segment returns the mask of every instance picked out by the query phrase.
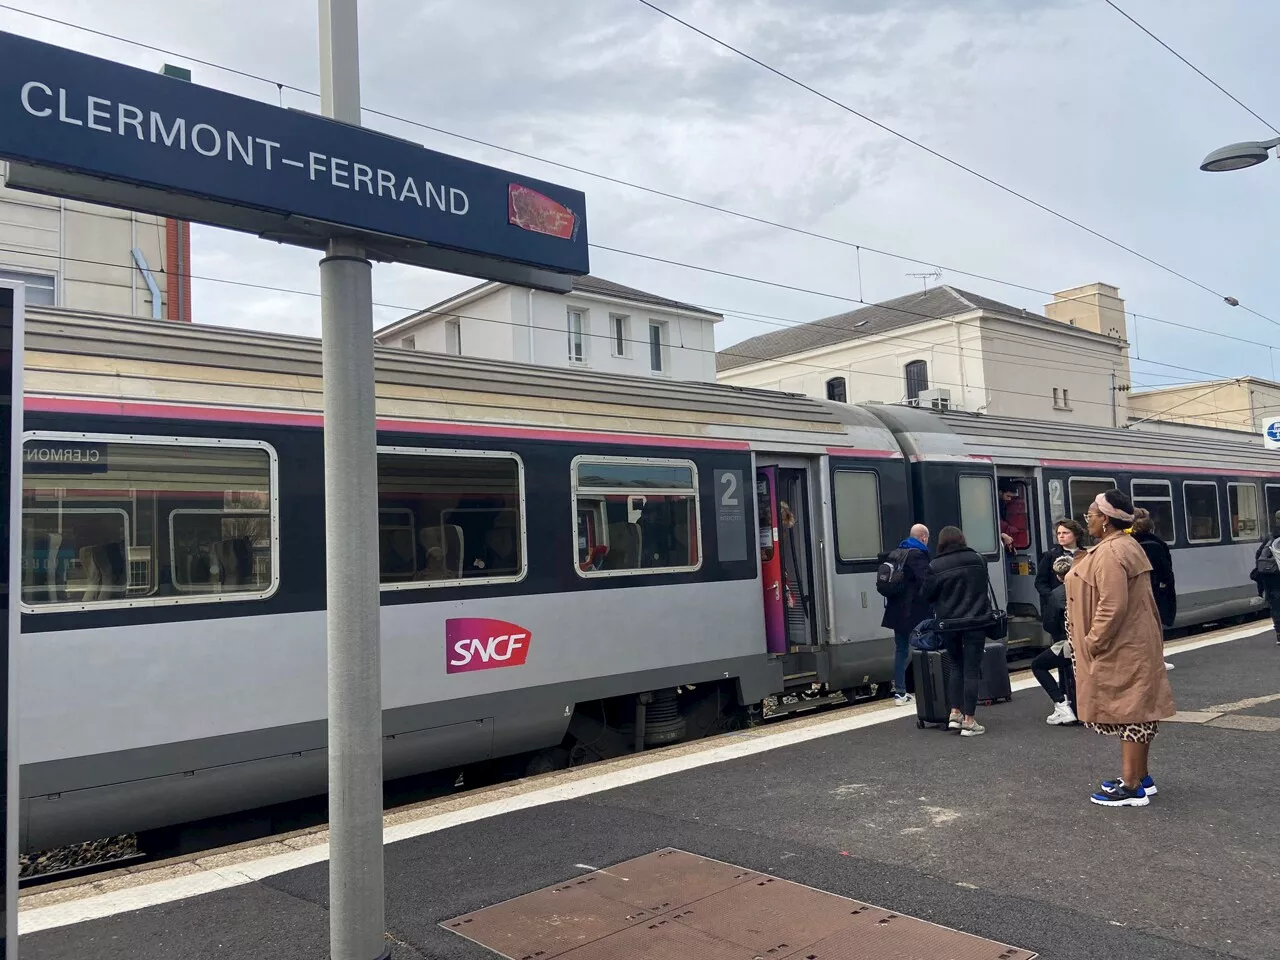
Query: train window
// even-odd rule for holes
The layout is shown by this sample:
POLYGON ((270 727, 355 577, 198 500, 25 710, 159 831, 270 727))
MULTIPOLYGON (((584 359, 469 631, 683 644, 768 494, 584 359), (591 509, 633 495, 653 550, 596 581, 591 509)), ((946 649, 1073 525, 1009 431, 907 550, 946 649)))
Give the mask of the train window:
POLYGON ((91 606, 134 606, 155 603, 252 599, 270 595, 278 581, 278 533, 275 453, 268 445, 250 441, 98 436, 79 434, 30 433, 23 442, 22 601, 36 612, 91 606))
POLYGON ((1266 508, 1266 522, 1265 527, 1269 528, 1280 521, 1280 485, 1265 484, 1266 508))
POLYGON ((610 576, 697 570, 701 565, 701 546, 697 472, 693 462, 656 460, 640 458, 577 457, 572 464, 577 571, 583 576, 610 576))
POLYGON ((839 470, 835 472, 833 485, 837 547, 839 558, 844 561, 875 559, 883 552, 880 500, 877 475, 872 472, 839 470))
POLYGON ((380 581, 383 589, 417 589, 455 585, 512 582, 522 579, 526 571, 523 464, 514 453, 450 450, 403 447, 379 447, 378 455, 380 581))
POLYGON ((1135 508, 1144 508, 1150 513, 1156 535, 1167 543, 1172 544, 1176 542, 1176 531, 1173 508, 1172 487, 1170 480, 1134 480, 1131 484, 1131 495, 1135 508))
POLYGON ((1115 478, 1105 477, 1071 477, 1068 481, 1068 493, 1070 504, 1070 516, 1082 524, 1086 523, 1085 516, 1088 508, 1100 493, 1116 488, 1115 478))
POLYGON ((1219 500, 1217 484, 1211 481, 1183 481, 1184 502, 1186 514, 1188 540, 1193 543, 1217 542, 1221 540, 1219 500))
POLYGON ((959 481, 960 523, 969 547, 980 553, 989 554, 997 552, 996 517, 994 499, 994 479, 988 476, 960 476, 959 481))
POLYGON ((1231 520, 1232 540, 1257 540, 1260 536, 1258 489, 1255 483, 1228 483, 1229 512, 1231 520))

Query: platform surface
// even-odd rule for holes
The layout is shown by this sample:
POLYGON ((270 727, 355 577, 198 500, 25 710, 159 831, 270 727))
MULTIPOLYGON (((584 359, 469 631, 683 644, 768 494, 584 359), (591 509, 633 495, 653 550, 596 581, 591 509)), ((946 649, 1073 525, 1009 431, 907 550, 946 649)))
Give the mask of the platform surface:
MULTIPOLYGON (((668 849, 833 895, 1057 960, 1280 958, 1280 728, 1280 647, 1268 631, 1230 642, 1177 652, 1172 680, 1181 717, 1163 726, 1151 753, 1159 794, 1145 809, 1104 809, 1086 802, 1097 780, 1118 774, 1118 744, 1081 728, 1048 727, 1049 700, 1036 688, 1017 690, 1013 702, 979 709, 989 734, 971 740, 917 726, 903 711, 889 709, 856 729, 778 747, 636 782, 622 764, 613 790, 609 766, 595 767, 593 793, 521 809, 519 801, 498 801, 496 815, 436 828, 386 847, 388 937, 397 958, 492 960, 499 955, 447 926, 453 920, 668 849)), ((21 937, 22 960, 124 958, 327 958, 327 862, 322 861, 227 888, 78 922, 48 919, 58 897, 28 900, 27 929, 38 918, 43 928, 21 937)), ((625 958, 670 956, 638 943, 621 951, 580 955, 625 958)), ((767 725, 738 741, 759 744, 775 734, 767 725)), ((724 752, 729 736, 685 748, 724 752)), ((148 903, 148 889, 140 886, 126 906, 148 903)), ((719 954, 699 948, 698 960, 714 960, 719 954)), ((513 789, 544 790, 536 779, 513 789)), ((788 928, 784 942, 806 935, 788 928)))

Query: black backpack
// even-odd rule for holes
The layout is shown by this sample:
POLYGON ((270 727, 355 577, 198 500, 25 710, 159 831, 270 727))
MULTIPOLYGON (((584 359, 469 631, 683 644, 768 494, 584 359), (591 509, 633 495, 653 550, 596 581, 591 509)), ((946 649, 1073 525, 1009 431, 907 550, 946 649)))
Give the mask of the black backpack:
POLYGON ((885 558, 878 567, 876 578, 876 589, 883 597, 892 598, 901 595, 905 588, 905 563, 909 553, 909 549, 903 548, 897 548, 887 554, 885 558))
POLYGON ((1277 560, 1274 549, 1274 541, 1268 541, 1260 550, 1255 563, 1255 570, 1259 576, 1275 576, 1280 574, 1280 564, 1277 560))

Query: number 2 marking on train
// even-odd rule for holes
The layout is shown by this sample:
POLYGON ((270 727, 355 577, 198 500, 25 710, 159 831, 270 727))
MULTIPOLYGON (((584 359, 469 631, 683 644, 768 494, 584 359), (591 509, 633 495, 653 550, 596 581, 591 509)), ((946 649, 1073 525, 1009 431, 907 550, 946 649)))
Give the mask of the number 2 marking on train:
POLYGON ((733 473, 724 473, 721 479, 726 488, 722 495, 721 504, 728 506, 737 506, 739 501, 736 495, 738 484, 737 475, 733 473))

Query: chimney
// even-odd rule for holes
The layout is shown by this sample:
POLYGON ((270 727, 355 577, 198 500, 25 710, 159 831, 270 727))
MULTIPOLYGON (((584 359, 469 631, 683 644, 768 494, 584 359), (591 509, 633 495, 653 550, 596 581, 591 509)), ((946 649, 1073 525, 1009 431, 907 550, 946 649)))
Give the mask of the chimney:
POLYGON ((1128 340, 1124 301, 1119 296, 1118 288, 1102 283, 1094 283, 1054 293, 1054 302, 1045 305, 1046 317, 1095 333, 1122 340, 1128 340))
MULTIPOLYGON (((191 323, 191 282, 190 223, 169 218, 165 222, 165 251, 166 297, 165 313, 166 319, 191 323)), ((184 82, 191 82, 191 70, 166 63, 161 70, 161 74, 184 82)))

